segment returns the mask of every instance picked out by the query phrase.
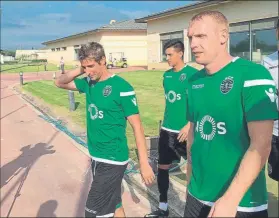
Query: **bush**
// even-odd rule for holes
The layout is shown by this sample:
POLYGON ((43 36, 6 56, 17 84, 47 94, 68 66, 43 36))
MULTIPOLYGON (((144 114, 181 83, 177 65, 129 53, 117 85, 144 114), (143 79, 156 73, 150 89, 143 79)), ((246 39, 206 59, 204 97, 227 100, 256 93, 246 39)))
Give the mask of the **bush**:
POLYGON ((47 59, 38 59, 34 60, 31 60, 32 63, 36 63, 47 62, 47 59))
POLYGON ((4 65, 5 64, 9 65, 16 64, 19 62, 15 60, 13 61, 4 61, 4 65))

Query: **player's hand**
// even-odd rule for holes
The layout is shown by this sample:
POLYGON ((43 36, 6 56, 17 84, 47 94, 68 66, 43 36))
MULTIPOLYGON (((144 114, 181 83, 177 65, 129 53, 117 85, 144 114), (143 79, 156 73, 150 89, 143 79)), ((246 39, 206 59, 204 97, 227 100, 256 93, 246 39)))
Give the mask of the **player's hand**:
POLYGON ((209 217, 236 217, 237 209, 237 205, 233 204, 230 200, 226 199, 225 199, 222 197, 218 199, 212 207, 208 216, 209 217))
POLYGON ((187 140, 188 134, 190 127, 190 125, 187 125, 183 127, 180 131, 177 138, 179 141, 179 142, 183 142, 187 140))
POLYGON ((147 160, 147 162, 143 163, 140 164, 140 171, 143 181, 146 185, 151 185, 153 182, 155 178, 154 172, 153 171, 150 165, 147 160))

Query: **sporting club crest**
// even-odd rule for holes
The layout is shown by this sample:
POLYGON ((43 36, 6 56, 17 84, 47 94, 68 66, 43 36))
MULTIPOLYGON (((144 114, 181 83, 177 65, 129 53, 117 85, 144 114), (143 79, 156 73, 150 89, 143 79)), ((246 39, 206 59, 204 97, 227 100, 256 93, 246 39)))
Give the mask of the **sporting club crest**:
POLYGON ((182 73, 180 76, 179 80, 182 82, 183 81, 186 79, 186 74, 182 73))
POLYGON ((234 82, 233 77, 226 77, 222 82, 220 86, 220 90, 223 94, 227 94, 233 87, 234 82))
POLYGON ((103 96, 106 97, 110 95, 112 91, 112 87, 108 85, 104 87, 106 88, 103 89, 103 96))

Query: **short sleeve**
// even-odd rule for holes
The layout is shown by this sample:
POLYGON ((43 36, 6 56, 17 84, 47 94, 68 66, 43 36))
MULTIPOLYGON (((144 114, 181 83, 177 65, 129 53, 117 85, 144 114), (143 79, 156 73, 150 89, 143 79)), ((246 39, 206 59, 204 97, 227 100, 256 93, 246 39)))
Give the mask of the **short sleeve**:
POLYGON ((129 83, 125 81, 121 87, 120 92, 120 100, 121 106, 124 112, 125 117, 132 116, 130 115, 138 114, 139 112, 137 100, 135 92, 133 88, 129 83))
POLYGON ((242 94, 244 110, 247 122, 251 121, 270 120, 277 120, 278 116, 276 103, 277 99, 275 83, 270 74, 268 70, 263 66, 257 64, 257 65, 250 68, 248 72, 244 73, 243 90, 242 94))
POLYGON ((83 77, 85 78, 80 79, 82 78, 78 78, 74 79, 74 82, 77 88, 80 93, 85 93, 86 91, 86 87, 88 87, 88 81, 87 77, 83 77))

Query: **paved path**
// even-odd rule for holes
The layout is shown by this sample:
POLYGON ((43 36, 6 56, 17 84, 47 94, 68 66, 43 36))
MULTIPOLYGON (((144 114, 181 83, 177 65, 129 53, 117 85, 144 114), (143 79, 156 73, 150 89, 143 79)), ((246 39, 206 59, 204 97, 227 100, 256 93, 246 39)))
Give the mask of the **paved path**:
MULTIPOLYGON (((11 86, 17 81, 11 75, 3 78, 1 74, 1 203, 1 217, 82 217, 84 212, 84 206, 91 181, 91 172, 86 174, 90 162, 88 157, 85 153, 86 150, 81 148, 65 134, 58 131, 50 124, 39 117, 36 111, 16 94, 12 91, 11 86)), ((151 209, 151 203, 124 181, 122 194, 124 207, 128 217, 141 217, 151 209)), ((28 80, 41 79, 29 73, 28 80)), ((45 77, 51 76, 51 74, 46 73, 45 77)))

